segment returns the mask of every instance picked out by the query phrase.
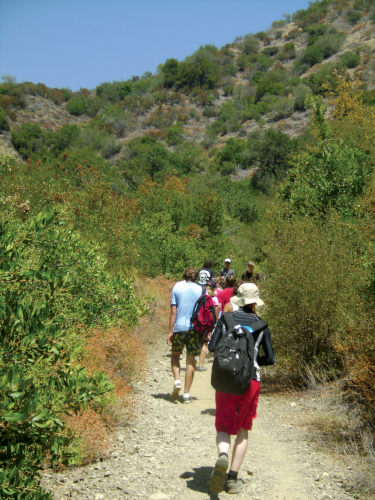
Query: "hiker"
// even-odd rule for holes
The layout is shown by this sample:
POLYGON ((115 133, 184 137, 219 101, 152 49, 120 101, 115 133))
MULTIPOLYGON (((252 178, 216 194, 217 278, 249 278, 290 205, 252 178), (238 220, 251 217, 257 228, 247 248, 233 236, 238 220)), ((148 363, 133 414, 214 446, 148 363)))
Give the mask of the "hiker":
POLYGON ((258 317, 256 311, 256 306, 265 305, 259 296, 259 291, 256 285, 252 283, 244 283, 238 289, 237 296, 232 297, 232 302, 239 307, 238 311, 222 316, 216 326, 209 344, 210 352, 220 351, 220 342, 223 337, 227 338, 228 323, 232 322, 236 329, 241 325, 242 329, 260 324, 262 329, 255 329, 253 334, 247 333, 253 335, 254 345, 254 368, 250 384, 246 392, 241 395, 232 394, 216 390, 216 415, 217 447, 219 456, 216 462, 215 467, 210 479, 210 488, 212 492, 218 494, 225 488, 228 493, 234 494, 241 492, 241 487, 238 481, 238 474, 248 447, 248 432, 252 427, 252 422, 256 417, 256 411, 260 387, 260 380, 259 367, 274 364, 275 358, 270 334, 267 324, 258 317), (236 435, 230 469, 226 480, 226 474, 229 464, 228 454, 230 447, 230 435, 236 435), (264 349, 264 356, 259 355, 260 346, 264 349))
POLYGON ((226 278, 229 276, 235 276, 234 270, 229 267, 232 259, 226 258, 224 264, 224 268, 222 268, 220 272, 220 276, 222 276, 226 278))
POLYGON ((172 346, 171 361, 172 370, 175 381, 171 396, 173 399, 177 399, 181 390, 180 373, 180 356, 186 344, 187 351, 185 382, 185 386, 183 396, 183 403, 191 403, 190 390, 193 381, 195 365, 195 356, 199 356, 201 349, 201 342, 202 334, 194 331, 191 324, 191 318, 196 301, 202 294, 202 288, 195 282, 198 276, 197 270, 192 267, 187 267, 184 272, 183 276, 183 280, 175 284, 172 291, 171 300, 171 308, 169 326, 169 332, 167 338, 167 344, 172 346))
MULTIPOLYGON (((199 357, 199 365, 195 370, 201 372, 208 370, 204 365, 204 363, 208 349, 208 343, 210 339, 212 334, 212 330, 208 329, 204 334, 202 341, 202 346, 201 351, 199 357)), ((212 298, 215 309, 215 317, 218 318, 219 316, 220 307, 218 299, 216 295, 216 290, 217 286, 215 281, 209 280, 206 287, 206 294, 212 298)))
POLYGON ((233 294, 233 290, 237 283, 237 279, 233 276, 228 276, 226 279, 226 286, 224 290, 222 291, 220 295, 222 307, 224 308, 226 304, 230 301, 230 299, 233 294))
POLYGON ((213 266, 213 261, 209 259, 206 259, 204 263, 202 268, 198 271, 199 276, 199 280, 198 283, 202 288, 202 293, 205 293, 205 289, 208 281, 215 277, 215 273, 212 268, 213 266))
POLYGON ((242 275, 241 280, 245 282, 250 282, 255 283, 258 287, 259 289, 260 285, 260 281, 261 279, 259 273, 258 274, 254 274, 255 263, 249 260, 248 265, 248 270, 244 271, 242 275))

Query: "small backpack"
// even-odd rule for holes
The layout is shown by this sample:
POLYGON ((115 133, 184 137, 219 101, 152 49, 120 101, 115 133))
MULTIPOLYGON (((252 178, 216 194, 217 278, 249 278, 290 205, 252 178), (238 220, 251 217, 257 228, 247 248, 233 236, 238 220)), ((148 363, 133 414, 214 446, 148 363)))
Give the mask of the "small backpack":
POLYGON ((242 395, 246 392, 250 385, 253 377, 254 368, 255 348, 253 333, 268 326, 263 320, 259 320, 254 323, 253 327, 236 325, 233 317, 233 313, 227 313, 223 316, 227 326, 226 335, 221 339, 214 352, 214 361, 212 370, 211 383, 215 390, 229 394, 242 395))
POLYGON ((215 307, 213 301, 212 297, 208 295, 202 295, 196 302, 194 306, 193 312, 190 320, 193 325, 194 331, 204 334, 212 331, 216 321, 215 307))

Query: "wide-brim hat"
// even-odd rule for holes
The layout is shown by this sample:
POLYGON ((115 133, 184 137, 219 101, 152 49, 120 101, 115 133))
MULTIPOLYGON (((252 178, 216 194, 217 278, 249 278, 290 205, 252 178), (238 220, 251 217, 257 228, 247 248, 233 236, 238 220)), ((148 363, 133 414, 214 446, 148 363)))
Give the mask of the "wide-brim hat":
POLYGON ((257 285, 250 283, 245 283, 240 286, 237 291, 237 296, 231 297, 230 301, 239 307, 243 307, 254 303, 258 306, 264 305, 263 300, 259 296, 259 291, 257 285))

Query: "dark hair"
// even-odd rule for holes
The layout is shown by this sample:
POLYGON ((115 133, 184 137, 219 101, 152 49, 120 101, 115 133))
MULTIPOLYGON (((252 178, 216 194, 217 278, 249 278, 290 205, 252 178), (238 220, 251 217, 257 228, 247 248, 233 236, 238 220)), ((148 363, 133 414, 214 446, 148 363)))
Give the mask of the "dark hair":
POLYGON ((214 264, 212 260, 208 259, 207 258, 204 262, 203 267, 206 268, 210 269, 212 268, 214 264))
POLYGON ((198 276, 198 272, 196 268, 192 267, 186 267, 183 274, 183 279, 187 281, 191 281, 195 282, 198 276))
POLYGON ((226 286, 227 288, 231 288, 235 286, 237 282, 237 278, 236 280, 235 276, 228 276, 226 279, 226 286))
POLYGON ((238 288, 244 283, 246 282, 244 281, 240 280, 242 281, 238 281, 233 289, 232 296, 236 296, 238 291, 238 288))

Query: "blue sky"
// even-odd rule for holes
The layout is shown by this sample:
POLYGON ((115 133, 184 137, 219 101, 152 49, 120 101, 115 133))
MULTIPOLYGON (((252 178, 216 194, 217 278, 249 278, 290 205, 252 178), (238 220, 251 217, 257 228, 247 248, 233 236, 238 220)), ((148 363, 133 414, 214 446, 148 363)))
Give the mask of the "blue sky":
POLYGON ((290 13, 308 6, 308 0, 80 0, 0 0, 0 76, 11 75, 19 82, 26 81, 41 82, 50 87, 69 87, 75 91, 81 87, 92 88, 105 81, 124 80, 147 71, 156 72, 157 65, 172 57, 182 60, 203 44, 213 44, 219 47, 233 41, 236 36, 267 29, 274 20, 282 19, 283 13, 290 13))

